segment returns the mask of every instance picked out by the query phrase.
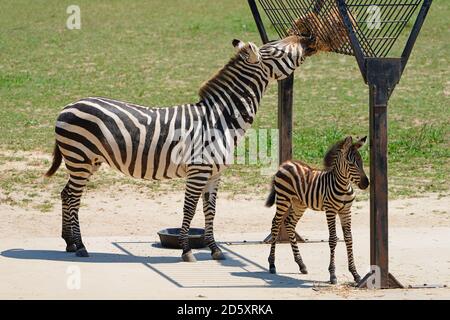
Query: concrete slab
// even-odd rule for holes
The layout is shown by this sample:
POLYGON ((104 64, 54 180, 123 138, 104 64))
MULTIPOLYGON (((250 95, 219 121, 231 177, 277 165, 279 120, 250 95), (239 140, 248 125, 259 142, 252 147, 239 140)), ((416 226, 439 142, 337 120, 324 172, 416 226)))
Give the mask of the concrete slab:
MULTIPOLYGON (((450 289, 358 290, 350 286, 352 278, 348 271, 344 243, 339 243, 337 248, 336 263, 339 286, 327 285, 329 251, 327 242, 300 244, 300 250, 309 271, 308 275, 299 274, 289 244, 282 244, 277 247, 277 274, 273 275, 267 272, 268 245, 251 243, 259 241, 266 236, 262 233, 244 234, 218 234, 218 239, 227 259, 223 261, 212 261, 208 249, 194 250, 198 263, 185 263, 181 261, 179 250, 161 248, 156 237, 88 237, 83 240, 92 255, 88 258, 80 258, 71 253, 60 251, 64 248, 62 239, 51 238, 2 239, 0 245, 0 298, 5 299, 244 299, 305 299, 344 298, 423 299, 450 298, 450 289)), ((450 284, 450 243, 442 240, 449 236, 450 228, 416 229, 398 228, 391 231, 390 243, 391 271, 403 284, 450 284)), ((368 228, 354 229, 356 263, 361 276, 367 271, 369 249, 368 228)), ((311 239, 326 239, 326 232, 308 232, 307 237, 311 239)))

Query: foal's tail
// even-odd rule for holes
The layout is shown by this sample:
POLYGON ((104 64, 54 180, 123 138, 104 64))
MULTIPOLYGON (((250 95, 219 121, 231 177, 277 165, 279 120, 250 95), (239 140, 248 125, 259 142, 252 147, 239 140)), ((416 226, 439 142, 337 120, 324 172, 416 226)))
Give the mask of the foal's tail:
POLYGON ((275 177, 273 177, 271 184, 271 190, 269 195, 266 201, 265 206, 268 207, 272 207, 275 202, 276 196, 275 187, 274 182, 275 184, 275 177))
POLYGON ((61 164, 62 160, 62 155, 57 144, 55 143, 54 149, 53 152, 53 159, 52 164, 48 171, 45 174, 46 177, 51 177, 58 169, 61 164))

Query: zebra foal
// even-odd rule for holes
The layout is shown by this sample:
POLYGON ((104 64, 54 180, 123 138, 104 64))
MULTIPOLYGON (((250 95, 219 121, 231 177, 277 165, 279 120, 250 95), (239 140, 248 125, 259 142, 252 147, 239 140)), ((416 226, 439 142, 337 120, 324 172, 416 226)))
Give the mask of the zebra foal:
POLYGON ((262 97, 270 81, 285 79, 304 61, 305 57, 315 52, 310 46, 313 39, 296 36, 291 36, 282 40, 269 43, 259 48, 251 42, 247 43, 235 39, 232 43, 236 50, 236 55, 214 76, 202 86, 199 92, 200 100, 196 103, 164 108, 150 108, 122 101, 99 97, 86 98, 67 105, 59 114, 55 127, 56 139, 52 164, 45 176, 54 175, 63 159, 69 174, 69 180, 61 193, 62 205, 62 236, 66 243, 66 251, 75 253, 79 256, 89 256, 81 236, 78 215, 82 193, 90 176, 104 163, 129 176, 140 179, 156 180, 178 178, 186 178, 186 185, 180 241, 183 250, 182 257, 183 261, 196 261, 188 242, 188 232, 199 198, 203 197, 203 209, 205 217, 205 240, 211 251, 213 259, 224 259, 223 254, 214 239, 213 224, 218 186, 221 172, 230 165, 234 147, 252 124, 262 97))
POLYGON ((283 217, 289 211, 288 215, 284 221, 291 245, 295 261, 298 265, 301 273, 306 274, 307 270, 299 251, 296 240, 295 229, 297 223, 307 208, 318 211, 325 211, 326 215, 329 233, 330 261, 329 268, 331 284, 337 284, 337 279, 335 273, 335 249, 338 239, 336 233, 336 214, 340 219, 347 251, 349 270, 356 283, 361 280, 354 264, 351 229, 351 207, 356 195, 351 185, 355 184, 361 189, 366 189, 369 185, 369 181, 364 171, 361 156, 358 149, 364 145, 366 137, 354 142, 350 136, 330 147, 324 158, 324 170, 314 169, 304 163, 297 161, 286 161, 279 168, 273 179, 271 191, 265 206, 270 207, 276 202, 276 213, 273 219, 271 231, 272 240, 270 254, 268 259, 270 273, 276 273, 275 260, 275 253, 276 241, 283 217))

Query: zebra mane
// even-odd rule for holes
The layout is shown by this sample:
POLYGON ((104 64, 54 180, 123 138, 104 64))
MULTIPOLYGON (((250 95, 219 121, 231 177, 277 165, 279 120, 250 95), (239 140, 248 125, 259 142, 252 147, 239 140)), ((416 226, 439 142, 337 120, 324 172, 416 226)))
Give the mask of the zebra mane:
MULTIPOLYGON (((216 74, 202 84, 199 90, 198 94, 201 99, 205 99, 210 91, 214 84, 221 86, 218 82, 227 78, 224 76, 229 67, 234 65, 238 62, 243 60, 242 55, 243 51, 245 51, 248 46, 248 42, 245 47, 242 48, 230 59, 228 63, 216 72, 216 74)), ((292 35, 277 41, 285 44, 294 43, 298 43, 302 37, 296 35, 292 35)), ((268 45, 271 43, 267 44, 268 45)))
POLYGON ((339 141, 329 148, 327 152, 324 157, 323 163, 325 170, 331 169, 333 168, 335 164, 335 160, 337 153, 341 150, 343 145, 346 139, 342 139, 344 140, 339 141))
POLYGON ((203 83, 199 90, 198 94, 200 98, 200 99, 204 99, 208 96, 209 90, 213 85, 215 82, 217 85, 217 82, 224 79, 224 75, 226 70, 231 66, 235 65, 238 61, 242 59, 239 51, 231 58, 227 64, 217 71, 215 75, 213 76, 208 80, 203 83))

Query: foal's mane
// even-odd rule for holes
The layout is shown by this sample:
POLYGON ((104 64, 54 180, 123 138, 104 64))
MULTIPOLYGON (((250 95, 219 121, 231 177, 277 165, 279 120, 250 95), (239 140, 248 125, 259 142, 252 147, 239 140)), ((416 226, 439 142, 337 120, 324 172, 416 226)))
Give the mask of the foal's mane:
POLYGON ((214 75, 208 80, 203 83, 199 90, 198 94, 200 98, 201 99, 205 99, 208 95, 209 89, 214 86, 212 85, 215 83, 217 84, 218 81, 226 79, 225 75, 225 71, 229 69, 229 67, 235 65, 238 61, 242 60, 240 53, 243 49, 242 49, 234 55, 229 61, 227 64, 217 71, 215 75, 214 75))
POLYGON ((339 141, 329 148, 327 152, 324 157, 323 163, 324 167, 325 170, 329 170, 333 168, 334 168, 335 162, 335 158, 337 154, 342 148, 343 145, 345 141, 345 139, 340 141, 339 141))

